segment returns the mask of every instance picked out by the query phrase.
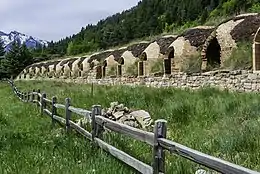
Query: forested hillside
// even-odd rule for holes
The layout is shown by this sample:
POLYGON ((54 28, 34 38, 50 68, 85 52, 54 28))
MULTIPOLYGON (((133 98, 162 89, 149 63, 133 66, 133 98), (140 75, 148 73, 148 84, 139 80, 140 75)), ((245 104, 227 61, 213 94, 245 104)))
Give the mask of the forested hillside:
POLYGON ((177 27, 184 25, 190 26, 190 24, 197 25, 204 24, 207 20, 216 18, 214 17, 236 15, 245 12, 260 12, 260 4, 259 0, 143 0, 138 3, 138 5, 128 10, 113 15, 103 20, 101 20, 95 25, 88 25, 82 28, 80 32, 69 37, 62 39, 56 43, 52 42, 46 50, 45 48, 45 53, 50 54, 58 54, 65 55, 63 54, 73 55, 107 48, 127 43, 132 40, 158 34, 165 32, 170 33, 177 27))

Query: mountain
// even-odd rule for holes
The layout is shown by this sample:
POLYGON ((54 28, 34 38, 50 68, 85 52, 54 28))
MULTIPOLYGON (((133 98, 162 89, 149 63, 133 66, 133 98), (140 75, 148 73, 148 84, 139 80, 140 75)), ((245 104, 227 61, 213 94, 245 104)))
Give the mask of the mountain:
POLYGON ((1 31, 0 32, 0 37, 4 43, 5 49, 7 52, 10 48, 11 44, 15 41, 16 41, 20 44, 25 44, 29 48, 33 49, 45 46, 48 46, 48 42, 44 40, 39 39, 31 36, 26 35, 16 31, 12 31, 8 34, 1 31))

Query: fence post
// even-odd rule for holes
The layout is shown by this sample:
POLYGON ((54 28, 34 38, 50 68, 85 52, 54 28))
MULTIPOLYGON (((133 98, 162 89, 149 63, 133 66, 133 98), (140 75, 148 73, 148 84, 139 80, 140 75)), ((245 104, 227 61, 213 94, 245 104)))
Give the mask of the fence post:
MULTIPOLYGON (((40 102, 40 98, 38 94, 41 94, 40 89, 38 89, 37 92, 38 93, 36 97, 37 97, 37 101, 40 102)), ((38 103, 37 104, 38 106, 38 103)))
POLYGON ((57 103, 57 99, 58 98, 54 97, 52 99, 52 124, 53 128, 55 125, 54 115, 57 115, 57 107, 56 109, 55 104, 57 103))
POLYGON ((156 122, 155 120, 154 135, 154 139, 153 156, 153 174, 165 173, 165 153, 163 149, 164 148, 160 146, 158 142, 158 138, 166 138, 167 125, 166 127, 167 121, 165 120, 157 120, 156 122))
POLYGON ((69 109, 70 104, 71 100, 70 98, 66 98, 65 101, 65 109, 66 123, 66 132, 69 133, 70 129, 70 123, 71 111, 69 109))
POLYGON ((97 123, 96 125, 95 116, 97 115, 101 115, 101 106, 99 105, 93 105, 92 108, 92 112, 91 116, 92 122, 91 121, 92 125, 92 141, 94 141, 94 139, 96 136, 99 137, 101 136, 101 128, 102 130, 101 125, 100 127, 97 123))
POLYGON ((41 115, 43 115, 44 111, 45 108, 46 110, 46 101, 44 100, 47 96, 46 97, 46 93, 43 93, 41 97, 41 102, 40 100, 41 106, 41 115))

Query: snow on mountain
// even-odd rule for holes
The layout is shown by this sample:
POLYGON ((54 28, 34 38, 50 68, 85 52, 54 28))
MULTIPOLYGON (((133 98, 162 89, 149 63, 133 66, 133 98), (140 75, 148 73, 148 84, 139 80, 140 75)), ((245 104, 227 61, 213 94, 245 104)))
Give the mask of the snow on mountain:
POLYGON ((44 40, 39 39, 31 36, 26 35, 16 31, 12 31, 8 34, 4 33, 5 32, 0 31, 0 37, 4 43, 4 45, 7 52, 10 48, 11 44, 15 41, 16 41, 20 44, 21 44, 25 43, 28 48, 36 48, 38 46, 48 46, 48 42, 44 40))

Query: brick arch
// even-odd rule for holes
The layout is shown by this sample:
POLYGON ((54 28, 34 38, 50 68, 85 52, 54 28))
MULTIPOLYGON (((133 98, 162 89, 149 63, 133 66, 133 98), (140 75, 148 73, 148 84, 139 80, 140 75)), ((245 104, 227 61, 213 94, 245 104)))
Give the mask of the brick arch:
POLYGON ((253 49, 253 70, 256 71, 260 71, 260 28, 259 28, 256 33, 254 38, 253 49))
POLYGON ((209 65, 213 67, 217 67, 221 66, 221 47, 219 43, 216 35, 216 31, 214 31, 207 39, 204 44, 201 53, 202 63, 201 68, 202 70, 206 70, 207 69, 209 65))

